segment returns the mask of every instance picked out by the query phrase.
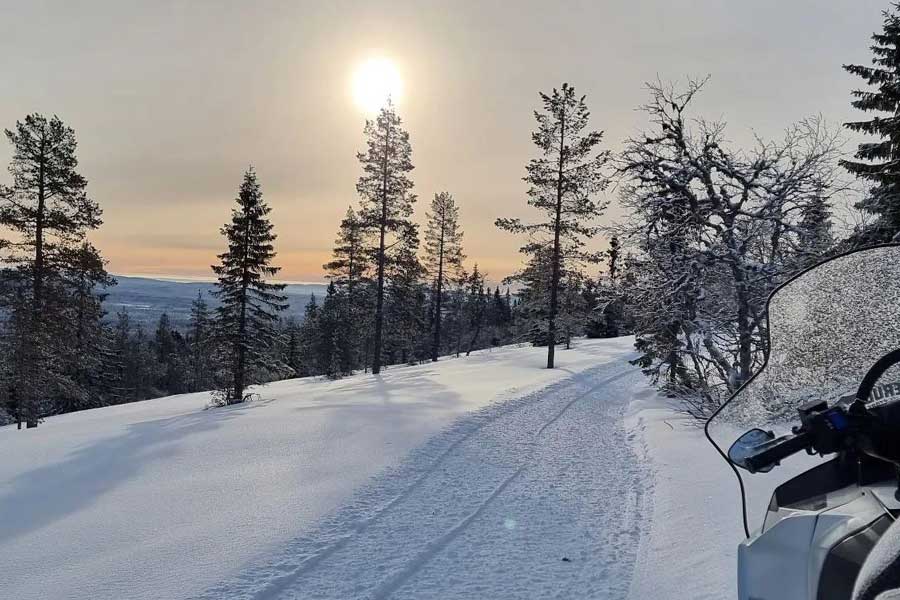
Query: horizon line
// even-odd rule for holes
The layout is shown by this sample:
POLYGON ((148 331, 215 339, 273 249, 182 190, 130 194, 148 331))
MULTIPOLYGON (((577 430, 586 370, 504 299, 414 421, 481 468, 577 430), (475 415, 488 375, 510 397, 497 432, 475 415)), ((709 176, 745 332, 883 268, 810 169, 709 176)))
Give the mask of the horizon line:
MULTIPOLYGON (((215 283, 217 278, 210 276, 189 276, 160 274, 130 273, 116 273, 110 272, 109 274, 114 277, 121 277, 143 279, 179 283, 215 283)), ((273 283, 289 285, 318 285, 327 286, 329 282, 325 281, 280 280, 276 279, 271 279, 273 283)))

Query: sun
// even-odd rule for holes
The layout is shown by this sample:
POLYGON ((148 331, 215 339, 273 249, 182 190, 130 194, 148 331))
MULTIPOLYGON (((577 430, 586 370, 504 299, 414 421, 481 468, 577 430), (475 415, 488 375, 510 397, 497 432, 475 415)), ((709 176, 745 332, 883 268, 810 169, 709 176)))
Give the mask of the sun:
POLYGON ((402 81, 398 70, 391 60, 384 58, 370 58, 358 66, 353 75, 353 90, 354 100, 361 109, 368 113, 374 113, 380 110, 387 102, 389 98, 394 102, 402 95, 402 81))

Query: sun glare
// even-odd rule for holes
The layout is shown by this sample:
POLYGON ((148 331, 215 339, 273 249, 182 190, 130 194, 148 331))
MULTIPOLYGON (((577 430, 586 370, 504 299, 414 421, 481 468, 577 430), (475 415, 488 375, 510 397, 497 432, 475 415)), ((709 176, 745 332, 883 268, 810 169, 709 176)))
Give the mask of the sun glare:
POLYGON ((389 98, 393 101, 397 100, 402 92, 402 83, 399 72, 393 62, 384 58, 370 58, 356 68, 353 78, 353 93, 355 101, 360 108, 367 112, 372 113, 376 112, 384 106, 389 98))

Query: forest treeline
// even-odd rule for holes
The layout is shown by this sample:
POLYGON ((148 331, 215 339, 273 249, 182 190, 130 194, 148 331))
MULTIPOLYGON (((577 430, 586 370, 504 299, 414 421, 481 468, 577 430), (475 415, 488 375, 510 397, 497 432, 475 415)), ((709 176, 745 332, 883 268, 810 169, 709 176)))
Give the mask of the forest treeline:
POLYGON ((76 133, 56 116, 28 115, 5 133, 12 150, 8 184, 0 186, 0 423, 16 421, 32 427, 49 415, 185 392, 212 390, 215 405, 244 402, 251 384, 319 374, 336 379, 356 372, 380 373, 384 366, 415 363, 510 343, 526 342, 547 347, 547 367, 554 368, 556 348, 579 336, 602 337, 635 334, 640 368, 695 417, 709 414, 760 367, 768 353, 765 312, 766 296, 786 279, 832 253, 897 239, 900 229, 900 120, 900 96, 893 82, 900 79, 900 16, 895 6, 884 14, 884 28, 874 35, 872 66, 846 65, 843 69, 864 79, 866 88, 852 92, 852 106, 874 117, 844 125, 869 137, 851 157, 841 152, 841 133, 817 117, 789 126, 781 139, 739 148, 728 142, 725 122, 705 119, 692 108, 706 81, 648 85, 645 131, 625 141, 620 152, 605 150, 602 132, 593 128, 586 97, 567 84, 540 95, 532 136, 535 157, 524 167, 530 219, 498 217, 496 226, 522 243, 523 267, 496 285, 465 253, 460 216, 471 199, 457 200, 450 190, 430 190, 422 229, 413 219, 416 203, 411 136, 391 103, 365 123, 356 201, 339 224, 331 260, 322 266, 330 283, 324 297, 312 298, 302 319, 284 318, 285 298, 277 281, 277 239, 260 180, 252 167, 243 175, 229 221, 222 226, 223 249, 212 269, 217 279, 215 308, 202 295, 195 300, 189 322, 176 328, 164 314, 153 331, 131 322, 127 313, 105 314, 104 293, 114 282, 89 234, 102 225, 102 212, 78 170, 76 133), (835 204, 851 196, 858 222, 842 229, 836 226, 835 204), (617 223, 601 222, 612 191, 627 215, 617 223), (865 184, 859 193, 847 185, 847 173, 865 184), (597 251, 599 235, 607 250, 597 251))

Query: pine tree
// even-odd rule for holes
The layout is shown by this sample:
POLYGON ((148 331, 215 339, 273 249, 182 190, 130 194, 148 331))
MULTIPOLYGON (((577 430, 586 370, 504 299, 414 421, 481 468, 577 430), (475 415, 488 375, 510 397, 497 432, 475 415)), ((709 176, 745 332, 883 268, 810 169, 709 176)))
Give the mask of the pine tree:
POLYGON ((352 357, 349 353, 351 330, 348 323, 346 310, 347 298, 343 292, 339 291, 333 280, 328 286, 325 298, 321 307, 316 313, 317 332, 315 339, 316 354, 315 362, 318 366, 317 370, 332 379, 337 379, 345 375, 352 374, 352 357))
POLYGON ((381 371, 384 320, 385 279, 388 267, 388 249, 391 245, 391 237, 404 234, 411 226, 410 219, 416 196, 411 192, 413 184, 408 175, 413 168, 411 161, 411 147, 408 134, 401 126, 401 120, 389 101, 374 120, 367 120, 364 132, 367 138, 367 150, 356 155, 364 170, 357 184, 357 190, 364 202, 360 217, 364 226, 376 235, 378 240, 374 251, 376 277, 372 371, 377 374, 381 371))
POLYGON ((425 265, 432 280, 432 314, 431 319, 433 334, 433 340, 431 348, 431 361, 437 361, 441 345, 442 307, 444 294, 449 280, 459 275, 464 257, 462 250, 462 232, 458 225, 459 210, 452 196, 447 191, 435 194, 430 211, 427 215, 427 225, 425 239, 425 265))
POLYGON ((28 359, 18 360, 12 376, 21 412, 29 427, 36 427, 41 417, 53 410, 50 399, 71 395, 78 385, 65 370, 65 350, 53 341, 73 327, 68 304, 72 286, 67 274, 78 270, 79 250, 88 232, 101 224, 99 207, 86 193, 87 181, 77 171, 75 132, 55 116, 50 119, 33 113, 17 123, 14 131, 6 130, 6 136, 12 146, 12 158, 9 168, 12 178, 12 186, 0 188, 0 230, 12 231, 13 239, 0 242, 0 263, 11 267, 4 278, 15 280, 19 292, 14 292, 17 336, 28 359))
POLYGON ((318 350, 320 346, 320 336, 321 330, 319 322, 320 311, 316 295, 312 293, 304 311, 304 317, 299 327, 299 352, 296 358, 299 367, 298 376, 303 377, 321 374, 324 370, 320 368, 318 361, 318 350))
POLYGON ((163 395, 179 394, 188 390, 187 371, 191 362, 187 343, 179 331, 172 327, 168 314, 164 312, 158 321, 152 344, 156 365, 155 386, 163 395))
POLYGON ((801 208, 801 217, 797 226, 798 236, 796 253, 799 259, 798 269, 814 265, 821 260, 831 251, 835 244, 833 232, 832 211, 825 198, 818 194, 806 205, 801 208))
POLYGON ((212 327, 213 323, 208 304, 204 298, 202 292, 198 292, 197 298, 192 302, 188 328, 188 338, 190 373, 190 391, 194 392, 210 390, 215 384, 213 376, 215 351, 212 327))
POLYGON ((878 141, 859 144, 853 160, 842 160, 841 164, 856 176, 872 184, 869 196, 857 203, 856 207, 876 217, 872 223, 855 232, 851 240, 853 244, 864 245, 889 241, 900 232, 900 121, 897 117, 900 112, 900 88, 897 84, 900 75, 900 4, 894 3, 889 10, 883 12, 884 21, 882 31, 872 36, 873 66, 844 65, 845 70, 864 79, 873 90, 856 90, 851 94, 855 98, 851 103, 853 107, 865 112, 885 113, 887 116, 876 116, 869 120, 844 123, 850 130, 877 137, 878 141))
POLYGON ((333 259, 322 267, 326 270, 326 276, 337 285, 339 289, 346 290, 351 302, 357 287, 367 277, 369 266, 367 252, 369 248, 368 233, 362 221, 349 206, 347 212, 341 223, 333 251, 333 259))
POLYGON ((575 272, 568 275, 561 284, 560 296, 559 327, 568 350, 571 346, 571 341, 574 336, 582 334, 588 317, 588 309, 583 296, 584 279, 581 273, 575 272))
POLYGON ((470 355, 472 350, 477 348, 484 326, 487 308, 487 298, 485 292, 485 275, 480 272, 477 263, 473 266, 473 270, 467 281, 467 319, 470 324, 471 334, 468 344, 466 355, 470 355))
POLYGON ((110 404, 118 404, 128 402, 135 399, 134 389, 129 385, 127 374, 129 370, 128 360, 129 356, 129 347, 131 339, 131 324, 129 314, 123 309, 116 314, 116 319, 109 334, 110 353, 113 358, 110 366, 112 371, 111 376, 112 384, 108 392, 110 404))
POLYGON ((385 348, 389 359, 384 363, 410 363, 420 358, 421 344, 424 337, 426 322, 427 301, 423 283, 424 269, 417 256, 419 241, 417 234, 417 227, 408 228, 395 247, 391 249, 389 260, 389 281, 386 293, 385 322, 387 326, 385 333, 385 348))
POLYGON ((546 307, 548 355, 547 366, 553 369, 557 329, 560 284, 567 264, 571 271, 582 261, 596 261, 599 257, 583 250, 585 239, 594 236, 599 229, 590 223, 604 211, 605 204, 594 200, 594 196, 605 188, 608 183, 602 172, 609 158, 608 152, 596 152, 595 148, 601 142, 602 132, 586 131, 590 114, 583 96, 577 97, 573 87, 563 83, 561 90, 554 89, 550 95, 541 93, 544 112, 534 112, 539 127, 531 136, 543 156, 529 161, 525 181, 530 185, 528 204, 538 209, 546 219, 538 223, 526 224, 517 219, 498 219, 495 224, 505 231, 528 234, 531 239, 521 250, 528 255, 545 254, 548 261, 549 275, 547 282, 546 307))
POLYGON ((283 361, 292 371, 295 378, 301 375, 301 365, 300 361, 301 355, 301 340, 300 327, 297 322, 293 317, 289 317, 285 322, 284 328, 286 340, 283 361))
POLYGON ((338 237, 335 242, 332 260, 322 266, 326 271, 326 275, 336 286, 344 298, 343 306, 345 311, 343 319, 347 334, 339 336, 340 342, 345 345, 340 350, 345 365, 344 372, 348 373, 359 364, 360 340, 368 335, 367 326, 369 319, 366 288, 369 282, 370 256, 369 233, 352 208, 348 208, 345 218, 341 221, 338 237))
POLYGON ((220 231, 228 242, 228 250, 218 256, 221 262, 211 267, 218 278, 215 293, 221 303, 216 312, 216 327, 221 344, 224 379, 220 384, 220 400, 228 405, 243 402, 245 387, 254 380, 254 371, 266 367, 267 351, 274 340, 278 313, 286 308, 286 297, 280 294, 285 285, 268 283, 265 278, 275 276, 281 268, 271 265, 275 255, 273 243, 276 237, 268 217, 271 210, 265 202, 255 172, 251 167, 245 174, 231 219, 220 231))
POLYGON ((58 412, 66 412, 103 406, 107 403, 105 397, 110 385, 108 369, 111 357, 106 346, 107 341, 103 325, 104 311, 101 305, 107 294, 98 291, 116 284, 115 279, 109 276, 99 252, 89 243, 85 241, 77 248, 63 273, 65 280, 69 282, 65 322, 70 325, 64 329, 55 327, 54 337, 64 360, 63 376, 74 385, 67 386, 59 401, 58 412))
POLYGON ((513 312, 516 326, 515 338, 519 340, 526 340, 537 346, 548 344, 548 319, 549 303, 548 299, 552 270, 550 266, 550 248, 538 248, 529 256, 527 264, 519 271, 505 279, 507 283, 517 282, 522 286, 517 295, 518 301, 513 312))
POLYGON ((610 239, 609 248, 605 251, 606 256, 608 277, 611 282, 616 282, 618 273, 619 265, 620 243, 618 237, 614 236, 610 239))

